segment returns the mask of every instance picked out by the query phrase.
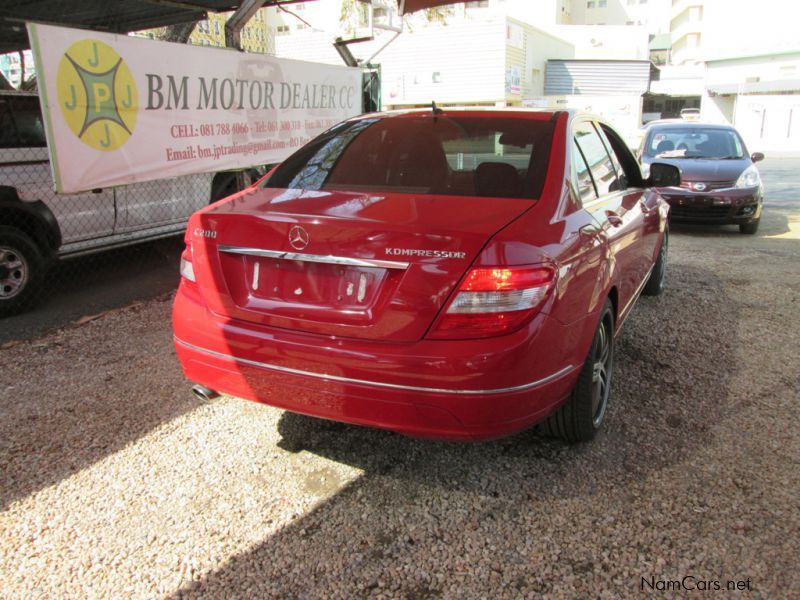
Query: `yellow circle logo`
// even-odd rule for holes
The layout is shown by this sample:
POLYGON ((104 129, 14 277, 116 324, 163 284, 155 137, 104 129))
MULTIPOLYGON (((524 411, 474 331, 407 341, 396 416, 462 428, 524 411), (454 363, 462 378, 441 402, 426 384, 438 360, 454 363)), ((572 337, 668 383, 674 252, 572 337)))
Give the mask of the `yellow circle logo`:
POLYGON ((118 149, 131 137, 136 124, 138 101, 137 91, 131 71, 114 49, 102 42, 86 38, 71 45, 60 61, 56 77, 58 99, 66 122, 75 135, 92 148, 105 151, 118 149))

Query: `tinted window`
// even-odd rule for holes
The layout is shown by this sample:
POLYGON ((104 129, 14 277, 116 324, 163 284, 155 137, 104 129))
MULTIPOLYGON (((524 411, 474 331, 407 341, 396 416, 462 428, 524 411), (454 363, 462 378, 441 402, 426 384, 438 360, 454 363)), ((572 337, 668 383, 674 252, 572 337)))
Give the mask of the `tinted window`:
POLYGON ((618 179, 619 185, 618 187, 613 187, 610 189, 625 189, 628 183, 621 164, 607 136, 601 127, 597 124, 595 124, 595 128, 600 137, 607 152, 611 160, 618 179))
POLYGON ((612 158, 619 167, 617 172, 624 189, 626 186, 640 187, 644 185, 639 163, 632 153, 626 142, 621 138, 619 134, 606 124, 599 123, 597 129, 604 135, 603 139, 609 143, 609 148, 612 158))
POLYGON ((585 161, 575 141, 573 139, 573 158, 572 162, 578 193, 582 202, 586 203, 596 199, 597 197, 592 179, 585 161))
POLYGON ((731 129, 677 126, 665 128, 658 128, 651 133, 647 140, 644 151, 646 156, 653 158, 743 158, 745 154, 744 146, 736 132, 731 129))
POLYGON ((541 191, 546 174, 553 128, 552 121, 513 118, 441 116, 420 115, 383 118, 367 118, 343 123, 317 138, 283 162, 263 185, 267 187, 324 190, 390 192, 525 198, 537 198, 541 191))
POLYGON ((42 147, 46 146, 44 130, 37 97, 13 96, 0 97, 0 147, 4 148, 27 147, 42 147))
POLYGON ((579 147, 584 158, 589 167, 597 192, 601 196, 619 188, 616 172, 603 143, 591 123, 581 123, 575 126, 575 141, 579 147))

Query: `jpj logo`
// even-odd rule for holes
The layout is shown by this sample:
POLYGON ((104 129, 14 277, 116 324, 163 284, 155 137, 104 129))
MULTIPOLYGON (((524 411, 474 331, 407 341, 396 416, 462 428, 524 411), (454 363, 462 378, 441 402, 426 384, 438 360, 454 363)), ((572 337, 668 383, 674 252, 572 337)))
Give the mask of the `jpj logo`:
POLYGON ((138 104, 137 90, 130 70, 114 49, 102 42, 90 39, 85 39, 72 44, 61 59, 57 73, 57 88, 58 100, 67 124, 76 136, 89 146, 99 150, 114 150, 123 145, 131 136, 136 124, 138 104))

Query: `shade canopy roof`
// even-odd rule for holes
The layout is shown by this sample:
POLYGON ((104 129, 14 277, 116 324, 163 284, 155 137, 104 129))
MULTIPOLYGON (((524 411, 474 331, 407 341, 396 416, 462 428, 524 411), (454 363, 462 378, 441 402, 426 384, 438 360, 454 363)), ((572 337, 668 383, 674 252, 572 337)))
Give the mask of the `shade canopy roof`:
POLYGON ((464 0, 404 0, 398 0, 398 6, 404 14, 435 7, 460 3, 464 0))
MULTIPOLYGON (((0 0, 0 54, 30 47, 24 22, 29 21, 116 33, 125 33, 145 29, 161 27, 205 19, 208 12, 221 12, 234 10, 242 4, 240 0, 26 0, 0 0)), ((288 3, 287 0, 266 0, 265 6, 288 3)))
MULTIPOLYGON (((66 0, 0 0, 0 54, 29 48, 25 21, 32 21, 107 32, 122 33, 172 25, 205 19, 208 12, 222 12, 235 10, 242 4, 241 0, 66 0)), ((398 6, 404 14, 438 6, 459 3, 453 0, 398 0, 398 6)), ((295 3, 301 0, 265 0, 264 6, 295 3)))

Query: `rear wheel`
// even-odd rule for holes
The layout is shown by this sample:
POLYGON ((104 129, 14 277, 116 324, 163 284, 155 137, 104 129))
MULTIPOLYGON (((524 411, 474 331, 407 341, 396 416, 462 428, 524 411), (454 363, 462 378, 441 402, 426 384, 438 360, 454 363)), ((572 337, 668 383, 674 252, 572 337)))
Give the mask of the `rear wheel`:
POLYGON ((744 223, 739 225, 740 233, 752 235, 756 233, 758 229, 760 222, 760 217, 755 220, 748 223, 744 223))
POLYGON ((608 402, 613 371, 614 345, 614 316, 612 303, 607 299, 601 313, 600 319, 587 357, 580 373, 578 381, 567 402, 541 425, 544 433, 560 438, 567 442, 573 443, 593 440, 604 419, 608 402))
POLYGON ((6 316, 20 312, 31 306, 43 276, 44 270, 44 260, 36 244, 24 233, 14 228, 8 227, 0 227, 0 316, 6 316))
POLYGON ((666 280, 666 272, 668 249, 668 240, 669 236, 668 231, 665 231, 658 257, 646 284, 642 291, 643 294, 649 296, 656 296, 661 294, 665 288, 666 280))

